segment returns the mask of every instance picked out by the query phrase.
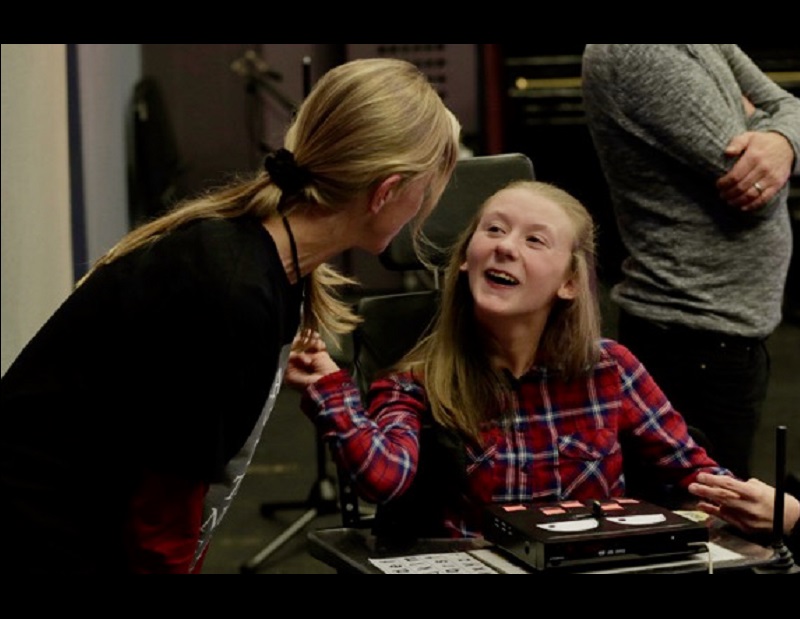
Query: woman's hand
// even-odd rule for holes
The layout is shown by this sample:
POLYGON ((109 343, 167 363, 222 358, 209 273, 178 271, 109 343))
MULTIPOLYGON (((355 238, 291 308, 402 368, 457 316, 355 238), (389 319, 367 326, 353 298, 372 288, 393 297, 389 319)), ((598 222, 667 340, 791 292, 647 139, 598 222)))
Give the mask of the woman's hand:
POLYGON ((327 346, 318 333, 314 333, 309 338, 297 337, 294 342, 289 357, 284 379, 284 384, 301 392, 325 375, 338 371, 339 367, 333 360, 327 351, 327 346))
MULTIPOLYGON (((701 499, 696 508, 722 519, 746 533, 768 533, 772 531, 774 511, 775 488, 755 478, 744 481, 725 475, 715 475, 707 473, 700 473, 695 481, 688 486, 689 492, 701 499)), ((800 518, 800 501, 791 495, 784 494, 784 520, 783 525, 784 533, 788 534, 800 518)))

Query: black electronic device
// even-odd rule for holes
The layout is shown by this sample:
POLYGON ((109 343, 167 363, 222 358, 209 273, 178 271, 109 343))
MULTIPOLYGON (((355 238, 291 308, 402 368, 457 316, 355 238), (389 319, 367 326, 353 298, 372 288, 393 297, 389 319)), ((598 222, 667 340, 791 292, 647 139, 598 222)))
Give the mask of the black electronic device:
POLYGON ((649 561, 661 561, 706 551, 710 533, 707 524, 642 500, 619 498, 599 501, 585 501, 566 500, 550 503, 531 503, 492 505, 486 508, 484 533, 487 540, 493 543, 501 550, 537 570, 576 568, 592 568, 608 565, 649 561))

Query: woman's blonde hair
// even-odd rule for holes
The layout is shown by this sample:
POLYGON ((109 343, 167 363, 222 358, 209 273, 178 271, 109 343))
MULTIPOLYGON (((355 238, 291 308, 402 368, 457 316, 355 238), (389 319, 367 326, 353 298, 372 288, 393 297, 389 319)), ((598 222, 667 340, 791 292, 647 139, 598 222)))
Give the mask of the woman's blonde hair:
MULTIPOLYGON (((372 188, 390 175, 400 174, 406 183, 422 176, 429 177, 429 192, 412 226, 416 234, 437 202, 454 168, 458 156, 460 125, 426 77, 415 65, 403 60, 387 58, 356 59, 335 67, 320 78, 300 107, 285 137, 284 147, 293 153, 296 163, 310 175, 311 181, 305 188, 291 195, 283 194, 264 170, 180 203, 167 213, 131 231, 92 267, 86 278, 97 268, 158 238, 191 221, 212 218, 232 218, 246 215, 258 220, 266 220, 309 203, 314 210, 333 212, 350 204, 359 193, 372 188)), ((322 330, 332 334, 349 333, 359 321, 352 308, 339 297, 337 288, 357 283, 327 264, 321 264, 307 278, 303 327, 305 331, 322 330)))
MULTIPOLYGON (((432 330, 398 365, 397 369, 414 370, 424 382, 433 417, 439 424, 458 430, 477 441, 481 422, 503 414, 504 403, 508 401, 508 379, 490 367, 480 328, 475 320, 474 305, 467 274, 459 269, 465 260, 468 246, 490 197, 452 247, 444 275, 440 308, 432 330)), ((561 207, 572 222, 574 231, 571 268, 577 295, 571 300, 558 299, 550 314, 537 351, 537 364, 562 375, 568 381, 588 372, 597 360, 600 334, 600 314, 596 289, 595 258, 595 228, 591 215, 581 203, 567 192, 553 185, 538 181, 515 181, 503 188, 521 188, 548 199, 561 207)))

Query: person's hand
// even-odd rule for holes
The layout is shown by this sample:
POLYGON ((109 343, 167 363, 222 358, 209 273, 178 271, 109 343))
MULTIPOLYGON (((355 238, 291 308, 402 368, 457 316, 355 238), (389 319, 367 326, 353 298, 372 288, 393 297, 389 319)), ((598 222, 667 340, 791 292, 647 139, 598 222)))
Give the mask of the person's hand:
POLYGON ((725 154, 730 158, 738 157, 738 160, 728 172, 716 182, 720 197, 727 203, 744 211, 748 211, 763 207, 776 195, 789 179, 794 159, 794 153, 787 139, 779 133, 774 132, 748 131, 733 137, 725 150, 725 154))
POLYGON ((316 382, 323 376, 339 370, 339 366, 335 363, 327 351, 327 346, 319 335, 315 333, 306 339, 300 337, 296 338, 290 353, 284 379, 284 384, 301 392, 310 385, 316 382))
MULTIPOLYGON (((773 487, 755 478, 744 481, 725 475, 717 475, 701 472, 689 486, 687 491, 701 499, 696 508, 722 519, 746 533, 771 533, 773 526, 775 491, 773 487)), ((800 518, 800 501, 791 495, 784 494, 784 533, 788 534, 800 518)))

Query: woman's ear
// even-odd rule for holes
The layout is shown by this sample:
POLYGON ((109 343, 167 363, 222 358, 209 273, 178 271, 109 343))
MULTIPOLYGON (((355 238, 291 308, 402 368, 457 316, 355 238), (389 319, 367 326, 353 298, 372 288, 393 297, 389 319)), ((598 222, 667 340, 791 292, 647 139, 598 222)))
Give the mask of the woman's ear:
POLYGON ((574 277, 571 277, 563 283, 559 288, 557 292, 557 297, 563 300, 573 300, 577 295, 577 286, 574 277))
POLYGON ((373 191, 369 203, 369 209, 373 214, 379 212, 385 203, 390 199, 402 180, 402 176, 398 174, 393 174, 382 181, 373 191))

